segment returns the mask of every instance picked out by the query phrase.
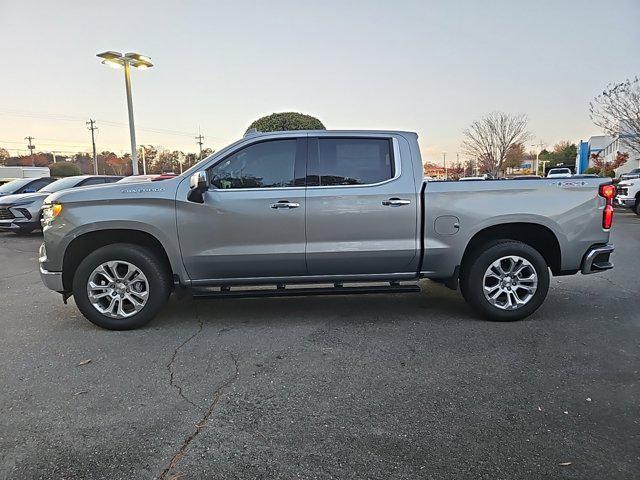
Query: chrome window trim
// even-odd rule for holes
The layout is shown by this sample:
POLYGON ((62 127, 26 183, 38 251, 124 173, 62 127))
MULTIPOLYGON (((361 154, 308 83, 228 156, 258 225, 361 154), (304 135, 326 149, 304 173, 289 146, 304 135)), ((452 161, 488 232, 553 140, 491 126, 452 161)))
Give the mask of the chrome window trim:
MULTIPOLYGON (((314 138, 341 138, 376 139, 384 139, 391 140, 392 144, 394 164, 394 176, 384 181, 370 184, 348 185, 303 186, 287 187, 264 187, 248 188, 226 189, 219 189, 210 185, 207 191, 212 192, 253 191, 303 190, 310 189, 352 188, 361 188, 381 186, 394 181, 400 178, 402 174, 402 169, 400 155, 400 148, 397 138, 393 136, 382 134, 354 135, 353 134, 346 133, 342 134, 333 134, 319 135, 314 138)), ((225 159, 243 149, 250 146, 255 143, 260 143, 265 141, 293 139, 299 138, 308 134, 301 134, 278 138, 278 136, 263 138, 258 142, 244 142, 235 149, 201 170, 205 171, 214 167, 225 159)))

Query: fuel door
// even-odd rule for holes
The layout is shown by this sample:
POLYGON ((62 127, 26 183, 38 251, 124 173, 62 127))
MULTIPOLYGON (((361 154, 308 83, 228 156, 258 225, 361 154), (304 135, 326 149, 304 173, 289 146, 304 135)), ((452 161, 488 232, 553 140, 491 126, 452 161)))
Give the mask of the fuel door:
POLYGON ((453 235, 459 232, 460 226, 460 222, 458 217, 450 215, 444 215, 436 218, 434 224, 434 229, 437 234, 444 235, 453 235))

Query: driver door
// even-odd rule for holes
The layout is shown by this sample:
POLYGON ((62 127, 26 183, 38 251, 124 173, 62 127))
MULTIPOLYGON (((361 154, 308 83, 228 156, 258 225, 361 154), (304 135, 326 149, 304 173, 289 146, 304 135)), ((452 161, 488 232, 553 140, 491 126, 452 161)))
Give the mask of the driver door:
POLYGON ((282 138, 261 141, 245 146, 223 158, 209 169, 210 187, 203 195, 203 204, 186 201, 178 201, 178 230, 184 264, 193 282, 217 280, 294 276, 306 274, 305 251, 305 203, 306 137, 282 138))

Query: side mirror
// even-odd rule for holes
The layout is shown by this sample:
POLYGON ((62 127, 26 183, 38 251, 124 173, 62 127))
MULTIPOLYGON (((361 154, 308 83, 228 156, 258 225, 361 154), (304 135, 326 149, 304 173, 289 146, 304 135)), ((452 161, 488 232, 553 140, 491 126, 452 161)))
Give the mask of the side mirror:
POLYGON ((190 191, 188 197, 189 200, 198 203, 204 203, 204 198, 203 193, 208 189, 209 183, 208 175, 206 171, 200 171, 193 174, 190 178, 190 191))

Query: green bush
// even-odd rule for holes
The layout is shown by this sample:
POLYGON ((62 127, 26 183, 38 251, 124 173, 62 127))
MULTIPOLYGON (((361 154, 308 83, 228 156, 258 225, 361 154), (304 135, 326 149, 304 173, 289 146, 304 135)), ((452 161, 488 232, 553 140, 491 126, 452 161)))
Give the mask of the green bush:
POLYGON ((255 128, 257 131, 266 132, 292 130, 324 130, 326 129, 322 122, 316 118, 308 115, 294 112, 283 112, 281 113, 274 113, 256 120, 248 127, 247 131, 255 128))
POLYGON ((584 173, 587 174, 595 174, 599 175, 600 174, 600 170, 598 168, 594 167, 588 167, 590 168, 586 169, 584 173))
POLYGON ((50 172, 52 177, 66 177, 80 175, 82 173, 78 165, 74 163, 70 162, 58 162, 49 165, 50 172))

